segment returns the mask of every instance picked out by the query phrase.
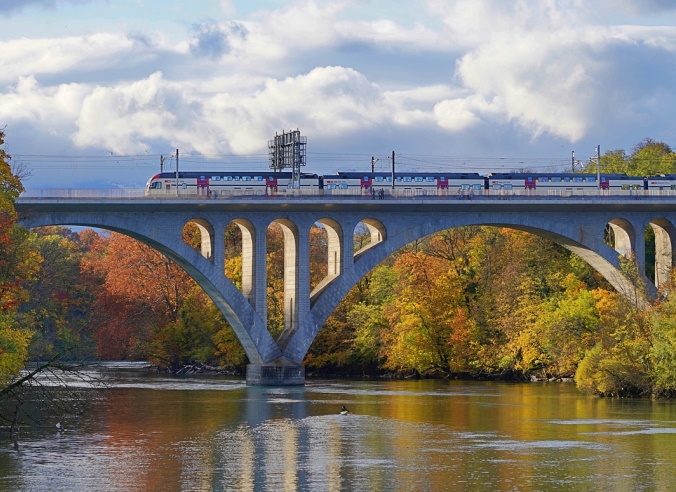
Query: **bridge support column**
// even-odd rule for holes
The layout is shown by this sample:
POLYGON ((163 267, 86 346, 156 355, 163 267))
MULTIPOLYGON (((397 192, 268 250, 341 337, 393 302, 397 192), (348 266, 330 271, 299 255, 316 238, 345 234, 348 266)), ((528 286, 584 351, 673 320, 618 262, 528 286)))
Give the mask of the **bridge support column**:
POLYGON ((286 360, 280 360, 267 364, 251 364, 247 365, 246 378, 246 384, 252 386, 303 386, 305 383, 305 367, 301 364, 294 363, 286 360))

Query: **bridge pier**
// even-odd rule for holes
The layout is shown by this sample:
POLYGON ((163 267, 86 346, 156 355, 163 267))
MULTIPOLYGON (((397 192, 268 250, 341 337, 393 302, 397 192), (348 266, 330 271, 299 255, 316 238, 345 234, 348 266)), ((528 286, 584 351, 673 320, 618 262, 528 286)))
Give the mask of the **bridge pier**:
POLYGON ((251 364, 247 365, 246 378, 246 384, 252 386, 303 386, 305 382, 305 367, 301 364, 294 363, 284 360, 280 360, 267 364, 251 364))

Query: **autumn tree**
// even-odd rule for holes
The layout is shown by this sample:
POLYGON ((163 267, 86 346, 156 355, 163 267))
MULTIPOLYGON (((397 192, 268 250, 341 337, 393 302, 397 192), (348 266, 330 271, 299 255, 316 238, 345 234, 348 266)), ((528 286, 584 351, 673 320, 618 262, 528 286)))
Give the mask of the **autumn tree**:
POLYGON ((80 263, 86 249, 81 243, 79 235, 66 227, 45 227, 37 230, 26 245, 40 256, 40 269, 38 275, 24 282, 30 298, 20 307, 21 321, 25 326, 30 326, 35 333, 31 346, 31 357, 40 360, 47 360, 59 353, 61 359, 91 359, 94 355, 87 327, 92 299, 91 293, 83 282, 80 273, 80 263))
POLYGON ((653 344, 653 338, 650 325, 651 311, 643 295, 644 291, 637 264, 633 258, 622 259, 622 268, 624 275, 635 285, 630 299, 618 293, 606 291, 597 291, 597 307, 599 314, 599 340, 585 355, 577 369, 575 377, 578 387, 590 393, 606 396, 637 396, 650 395, 652 390, 653 365, 649 355, 653 344))
POLYGON ((99 283, 92 320, 97 352, 103 359, 125 359, 148 355, 146 349, 156 331, 161 327, 178 319, 183 300, 193 288, 194 283, 183 270, 159 252, 129 237, 114 232, 94 242, 90 253, 82 262, 83 272, 89 277, 92 284, 99 283))
POLYGON ((652 313, 653 315, 650 321, 652 336, 652 344, 650 352, 653 373, 652 384, 652 393, 654 397, 676 397, 676 291, 674 287, 674 277, 672 271, 672 278, 666 296, 659 301, 652 313))
POLYGON ((385 367, 400 371, 412 371, 422 374, 445 376, 466 371, 469 366, 470 342, 474 325, 462 296, 462 283, 455 271, 448 268, 448 263, 438 258, 428 256, 422 251, 404 253, 396 262, 395 268, 399 273, 399 285, 395 292, 396 299, 388 311, 391 328, 382 335, 382 355, 386 358, 385 367))
POLYGON ((0 384, 4 385, 22 369, 28 356, 28 348, 33 332, 18 322, 18 307, 29 297, 22 281, 36 276, 38 256, 25 245, 31 235, 16 224, 17 215, 13 204, 23 190, 20 180, 12 171, 10 164, 11 158, 4 149, 4 132, 0 131, 0 384))

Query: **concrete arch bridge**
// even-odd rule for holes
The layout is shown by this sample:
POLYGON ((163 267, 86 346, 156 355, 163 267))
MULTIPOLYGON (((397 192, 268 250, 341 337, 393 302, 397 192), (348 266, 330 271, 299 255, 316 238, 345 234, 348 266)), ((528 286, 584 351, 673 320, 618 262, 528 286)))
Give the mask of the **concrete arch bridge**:
POLYGON ((498 200, 492 197, 464 200, 452 198, 371 200, 306 198, 264 199, 254 197, 223 200, 194 199, 20 198, 16 204, 21 224, 29 228, 52 225, 86 226, 106 229, 128 235, 162 252, 192 276, 217 305, 233 328, 248 357, 247 384, 259 385, 304 384, 303 359, 324 322, 352 287, 367 273, 389 255, 412 241, 443 229, 471 225, 502 226, 526 231, 554 241, 578 255, 604 276, 619 292, 632 297, 633 285, 619 272, 620 256, 634 256, 644 277, 645 263, 644 229, 651 227, 655 234, 656 257, 655 284, 644 278, 652 293, 666 281, 674 261, 676 197, 613 197, 498 200), (266 294, 266 231, 273 221, 281 226, 284 238, 285 327, 276 340, 267 329, 266 294), (327 277, 318 285, 310 290, 309 240, 310 228, 320 222, 327 231, 328 253, 327 277), (224 238, 226 226, 236 223, 242 233, 242 290, 238 289, 224 274, 225 255, 224 238), (200 252, 182 241, 182 231, 188 222, 196 223, 201 235, 200 252), (360 222, 370 231, 371 242, 354 253, 353 232, 360 222), (604 242, 607 228, 614 234, 614 248, 604 242))

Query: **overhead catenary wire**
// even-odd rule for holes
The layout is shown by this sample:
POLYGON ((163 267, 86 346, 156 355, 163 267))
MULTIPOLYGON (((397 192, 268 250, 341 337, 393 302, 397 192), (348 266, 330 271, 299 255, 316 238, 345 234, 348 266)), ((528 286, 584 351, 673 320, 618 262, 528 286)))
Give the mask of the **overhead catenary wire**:
MULTIPOLYGON (((520 169, 553 171, 566 169, 570 162, 568 157, 488 157, 421 154, 404 154, 397 154, 398 170, 405 171, 435 172, 472 171, 488 171, 498 169, 520 169)), ((147 168, 150 172, 159 168, 160 159, 165 156, 165 169, 172 168, 172 153, 162 154, 108 155, 13 154, 13 160, 25 162, 33 169, 102 169, 109 165, 117 168, 147 168)), ((246 166, 246 169, 268 170, 268 154, 199 154, 181 153, 181 169, 191 170, 202 169, 212 171, 220 170, 229 171, 237 170, 237 166, 246 166)), ((372 154, 350 153, 308 152, 308 164, 307 171, 311 171, 313 164, 324 169, 329 165, 337 170, 369 171, 372 154)), ((386 171, 388 154, 382 154, 378 171, 386 171)))

